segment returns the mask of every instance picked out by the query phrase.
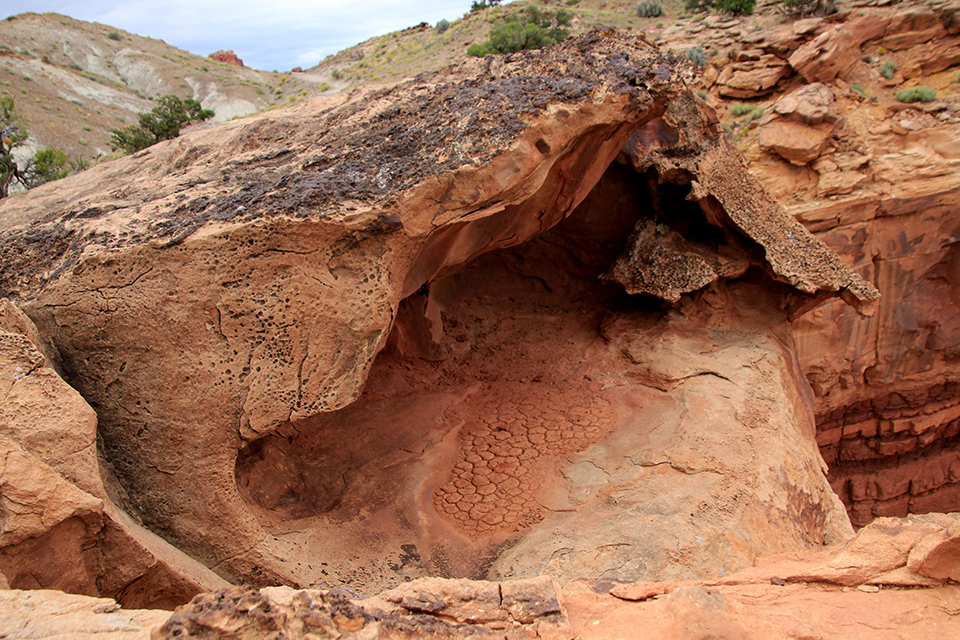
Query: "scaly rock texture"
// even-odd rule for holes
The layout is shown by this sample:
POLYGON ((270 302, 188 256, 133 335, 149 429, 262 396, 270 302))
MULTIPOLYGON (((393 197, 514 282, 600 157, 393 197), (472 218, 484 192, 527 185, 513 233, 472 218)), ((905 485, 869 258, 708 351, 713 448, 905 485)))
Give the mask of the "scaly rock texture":
POLYGON ((742 158, 726 143, 713 115, 687 87, 694 68, 636 38, 613 32, 596 32, 542 51, 476 60, 388 88, 355 92, 195 132, 0 204, 0 283, 56 345, 67 377, 97 410, 104 465, 120 482, 122 503, 151 530, 226 578, 261 583, 348 585, 374 591, 423 575, 458 577, 604 576, 624 580, 728 575, 760 555, 814 547, 850 536, 849 522, 827 483, 814 436, 811 397, 795 356, 789 320, 837 295, 867 313, 878 294, 794 220, 748 175, 742 158), (703 277, 687 277, 694 261, 703 277))
POLYGON ((428 578, 412 582, 363 600, 351 599, 347 593, 333 590, 295 590, 288 587, 257 589, 238 587, 197 597, 190 604, 180 607, 173 616, 150 634, 153 640, 181 638, 282 637, 294 639, 331 638, 464 638, 490 639, 509 637, 554 639, 571 639, 576 635, 564 615, 557 585, 549 578, 500 583, 428 578))

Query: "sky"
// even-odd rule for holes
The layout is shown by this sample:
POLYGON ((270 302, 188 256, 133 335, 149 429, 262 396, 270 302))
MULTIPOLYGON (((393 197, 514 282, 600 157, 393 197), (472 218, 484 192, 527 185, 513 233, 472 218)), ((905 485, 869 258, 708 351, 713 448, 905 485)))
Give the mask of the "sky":
POLYGON ((162 40, 171 45, 204 56, 222 49, 232 49, 244 62, 245 66, 266 71, 287 71, 298 65, 304 69, 314 66, 327 56, 375 36, 427 22, 432 25, 441 19, 453 21, 468 12, 472 0, 434 0, 426 3, 406 0, 127 0, 0 0, 0 19, 28 11, 39 13, 54 12, 81 20, 109 25, 138 35, 162 40))

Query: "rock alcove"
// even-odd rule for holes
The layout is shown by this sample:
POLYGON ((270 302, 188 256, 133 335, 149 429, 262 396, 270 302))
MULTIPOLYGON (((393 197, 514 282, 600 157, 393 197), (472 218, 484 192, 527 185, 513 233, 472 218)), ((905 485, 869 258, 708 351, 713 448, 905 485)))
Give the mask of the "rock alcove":
MULTIPOLYGON (((843 533, 843 519, 824 484, 809 421, 789 418, 799 398, 760 386, 748 393, 752 416, 701 397, 741 383, 724 372, 748 366, 754 357, 783 360, 791 289, 771 279, 751 241, 716 214, 712 225, 705 210, 717 213, 717 205, 689 199, 693 179, 684 171, 672 171, 668 183, 653 169, 640 173, 624 152, 570 216, 527 242, 481 255, 459 269, 437 277, 400 302, 390 337, 374 362, 360 399, 342 409, 287 423, 240 449, 236 466, 237 486, 275 542, 271 550, 283 565, 298 565, 303 581, 376 589, 421 575, 481 578, 528 576, 546 567, 565 577, 594 574, 613 578, 723 575, 749 561, 750 555, 789 548, 777 539, 815 546, 843 533), (736 526, 761 501, 740 485, 768 483, 755 451, 737 444, 755 429, 772 429, 786 420, 791 427, 759 449, 792 458, 764 462, 783 476, 782 464, 794 465, 788 500, 765 513, 770 527, 736 526), (634 532, 618 533, 624 522, 609 511, 630 511, 634 532), (666 346, 679 324, 686 335, 683 344, 666 346), (686 556, 680 563, 664 549, 679 544, 686 556), (675 305, 625 289, 670 297, 675 305), (698 428, 719 433, 716 439, 692 434, 698 428), (691 404, 703 423, 690 424, 691 404), (676 535, 676 529, 697 530, 695 536, 676 535), (720 331, 725 339, 698 337, 720 331), (702 289, 688 298, 677 292, 702 289)), ((788 367, 778 373, 800 396, 803 384, 788 367)))
MULTIPOLYGON (((121 564, 144 549, 141 525, 164 539, 149 546, 153 558, 175 558, 149 574, 158 582, 178 573, 188 557, 228 580, 261 583, 346 585, 369 593, 418 575, 640 579, 717 576, 747 565, 760 555, 818 546, 851 533, 848 519, 828 483, 814 437, 813 403, 795 354, 790 319, 833 296, 865 309, 877 294, 782 209, 748 174, 709 110, 686 86, 693 67, 625 34, 597 32, 546 50, 464 64, 385 89, 360 91, 202 130, 33 193, 2 221, 3 285, 58 348, 67 378, 97 410, 106 518, 130 536, 107 555, 121 564)), ((90 592, 110 567, 90 569, 90 592)), ((90 519, 89 544, 101 545, 95 517, 90 519)))

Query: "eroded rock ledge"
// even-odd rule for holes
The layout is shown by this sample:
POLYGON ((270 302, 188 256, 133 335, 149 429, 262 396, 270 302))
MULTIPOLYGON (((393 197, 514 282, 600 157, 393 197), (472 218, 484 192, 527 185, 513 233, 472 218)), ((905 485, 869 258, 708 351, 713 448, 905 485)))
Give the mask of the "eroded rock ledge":
POLYGON ((345 590, 231 587, 199 595, 173 612, 121 609, 111 600, 68 595, 52 591, 0 591, 0 635, 60 638, 65 630, 128 640, 262 638, 318 639, 337 638, 524 638, 602 640, 620 637, 629 629, 630 637, 680 640, 705 636, 752 639, 791 637, 861 638, 866 627, 874 637, 953 636, 959 629, 960 591, 948 582, 960 577, 956 554, 960 532, 955 513, 878 519, 845 544, 823 550, 762 558, 752 567, 726 578, 699 581, 618 583, 605 580, 579 580, 560 585, 548 578, 496 583, 466 580, 420 579, 365 599, 345 590))
POLYGON ((758 555, 815 547, 850 535, 849 521, 827 482, 814 438, 812 401, 795 356, 790 320, 836 294, 866 312, 878 294, 798 224, 746 174, 742 160, 725 142, 712 113, 687 89, 688 63, 661 55, 644 41, 615 33, 595 33, 547 50, 474 61, 382 90, 354 93, 200 131, 0 203, 2 285, 58 348, 66 376, 97 411, 107 491, 151 530, 226 578, 258 584, 334 584, 376 590, 422 575, 465 577, 599 576, 621 580, 720 576, 747 565, 758 555))

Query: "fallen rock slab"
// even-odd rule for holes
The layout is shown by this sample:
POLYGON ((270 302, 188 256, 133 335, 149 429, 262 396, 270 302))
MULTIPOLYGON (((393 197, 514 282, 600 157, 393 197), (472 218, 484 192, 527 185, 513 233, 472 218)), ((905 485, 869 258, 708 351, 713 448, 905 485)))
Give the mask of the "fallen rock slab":
POLYGON ((774 105, 773 109, 775 113, 788 119, 796 120, 808 125, 818 125, 826 121, 835 123, 839 118, 834 106, 835 98, 833 91, 822 83, 817 82, 806 85, 780 98, 774 105))

